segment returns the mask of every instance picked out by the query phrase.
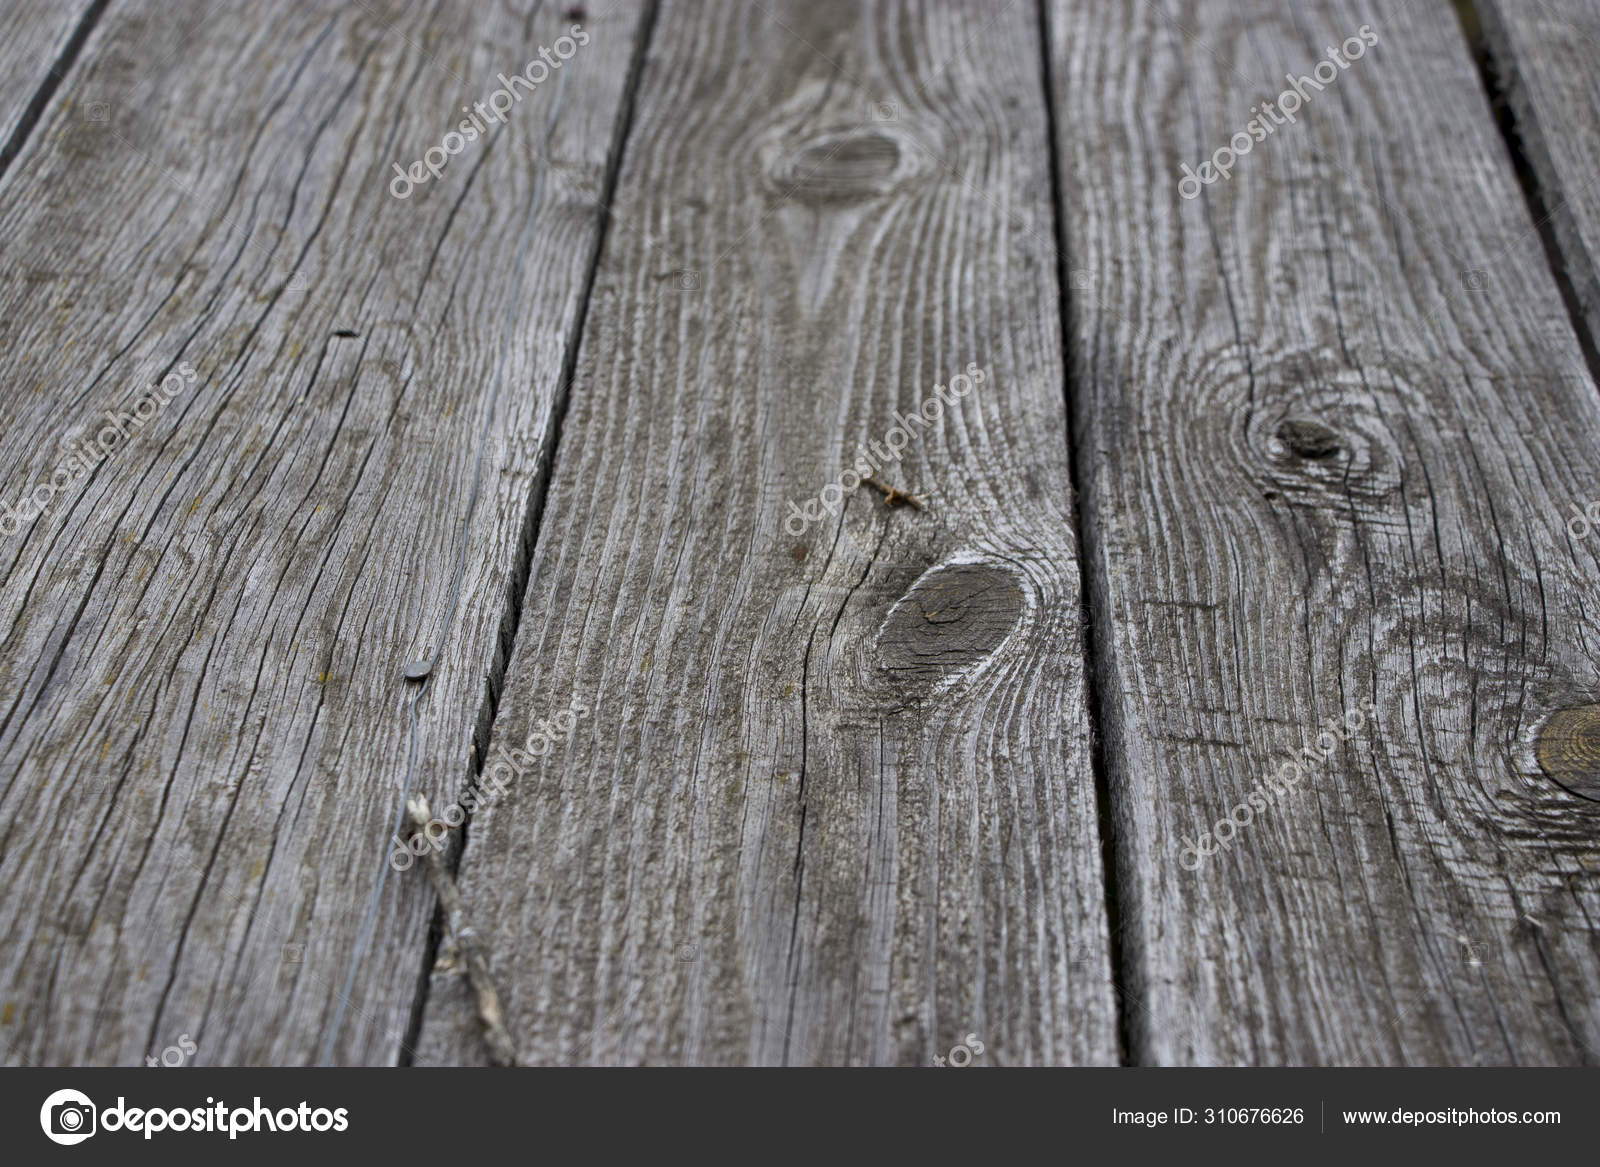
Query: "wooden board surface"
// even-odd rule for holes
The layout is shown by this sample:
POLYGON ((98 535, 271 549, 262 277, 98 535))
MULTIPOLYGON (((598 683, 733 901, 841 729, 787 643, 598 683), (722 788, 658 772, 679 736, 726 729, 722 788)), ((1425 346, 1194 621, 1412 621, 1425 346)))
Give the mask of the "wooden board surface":
POLYGON ((1594 0, 1480 1, 1478 8, 1492 67, 1512 107, 1518 141, 1538 184, 1563 275, 1568 281, 1591 343, 1600 335, 1600 173, 1594 161, 1600 157, 1600 81, 1595 66, 1600 57, 1600 7, 1594 0))
POLYGON ((0 1064, 135 1064, 186 1037, 199 1064, 482 1064, 489 1056, 457 949, 422 871, 388 866, 403 790, 474 804, 445 856, 498 989, 515 1058, 530 1064, 939 1064, 1108 1064, 1596 1064, 1600 1053, 1600 539, 1600 389, 1596 385, 1597 12, 1591 3, 1128 0, 461 3, 21 0, 0 10, 0 1064), (577 23, 583 40, 453 156, 444 136, 577 23), (1250 135, 1250 118, 1365 25, 1376 42, 1309 89, 1294 122, 1250 135), (1178 181, 1240 131, 1252 144, 1222 181, 1178 181), (875 482, 840 487, 868 446, 875 482))
MULTIPOLYGON (((573 699, 593 711, 471 823, 461 873, 522 1060, 531 1063, 930 1064, 974 1034, 989 1065, 1117 1060, 1081 637, 1052 232, 1048 142, 1035 14, 1022 4, 983 13, 966 4, 739 3, 662 5, 637 106, 493 745, 510 748, 573 699), (868 486, 844 493, 837 515, 786 533, 787 502, 816 496, 857 458, 971 362, 989 375, 931 425, 912 425, 905 455, 880 476, 925 501, 893 510, 868 486)), ((453 961, 430 991, 419 1061, 469 1064, 487 1057, 453 961)))
POLYGON ((362 948, 409 765, 436 802, 471 775, 474 733, 487 728, 569 355, 596 249, 605 178, 641 26, 640 6, 619 2, 589 16, 591 42, 408 199, 390 196, 391 163, 409 164, 462 120, 457 108, 485 96, 573 24, 550 4, 523 16, 493 5, 191 3, 118 4, 102 22, 0 187, 6 278, 0 281, 0 454, 6 501, 13 504, 101 426, 103 411, 131 411, 147 382, 189 365, 196 378, 53 499, 0 546, 0 839, 0 1030, 7 1063, 135 1063, 190 1034, 200 1063, 396 1062, 423 984, 433 897, 422 881, 387 879, 362 948), (77 111, 81 93, 111 102, 112 117, 90 124, 77 111), (408 660, 437 657, 427 687, 402 679, 408 660), (159 59, 147 47, 174 42, 186 50, 159 59))
POLYGON ((1571 539, 1563 523, 1600 483, 1600 406, 1454 16, 1445 3, 1421 0, 1380 11, 1336 0, 1286 6, 1101 1, 1050 5, 1051 53, 1068 258, 1088 292, 1072 297, 1069 347, 1086 507, 1085 554, 1102 660, 1118 898, 1134 927, 1125 931, 1134 1057, 1151 1063, 1579 1063, 1599 1058, 1600 788, 1580 765, 1558 786, 1536 764, 1541 724, 1562 709, 1583 711, 1543 741, 1548 758, 1574 724, 1587 750, 1600 683, 1591 615, 1600 607, 1596 537, 1571 539), (1253 111, 1368 23, 1379 41, 1306 104, 1193 200, 1179 194, 1180 164, 1196 165, 1243 130, 1253 111), (1377 712, 1281 795, 1258 785, 1318 737, 1320 724, 1368 701, 1377 712), (1208 857, 1183 851, 1194 840, 1242 803, 1236 837, 1208 857))
MULTIPOLYGON (((0 6, 0 175, 7 168, 28 137, 42 112, 106 6, 106 0, 18 0, 0 6)), ((100 120, 110 115, 107 103, 85 101, 76 111, 85 120, 100 120)))

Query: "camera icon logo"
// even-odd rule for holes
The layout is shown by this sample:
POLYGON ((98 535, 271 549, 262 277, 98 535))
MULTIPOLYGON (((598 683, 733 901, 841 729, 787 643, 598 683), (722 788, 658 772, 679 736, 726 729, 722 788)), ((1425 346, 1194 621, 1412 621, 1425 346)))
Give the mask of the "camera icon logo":
POLYGON ((50 1140, 61 1145, 75 1145, 94 1135, 97 1128, 97 1107, 87 1096, 77 1090, 65 1089, 49 1094, 41 1109, 40 1118, 43 1131, 50 1140))

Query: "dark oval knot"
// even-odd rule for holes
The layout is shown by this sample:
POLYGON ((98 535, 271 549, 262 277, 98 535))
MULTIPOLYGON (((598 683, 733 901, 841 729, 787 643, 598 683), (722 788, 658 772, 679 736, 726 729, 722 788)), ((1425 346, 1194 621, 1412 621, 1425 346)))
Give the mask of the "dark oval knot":
POLYGON ((887 130, 868 127, 821 132, 774 154, 766 163, 768 182, 776 192, 786 197, 812 203, 849 202, 886 195, 911 171, 900 137, 887 130))
POLYGON ((1023 619, 1025 596, 1012 572, 987 563, 956 563, 935 568, 922 575, 888 613, 877 637, 880 665, 907 684, 929 683, 965 670, 992 654, 1023 619))
POLYGON ((1277 427, 1276 436, 1287 448, 1300 457, 1315 460, 1327 458, 1338 452, 1340 448, 1337 431, 1319 421, 1308 418, 1287 418, 1277 427))

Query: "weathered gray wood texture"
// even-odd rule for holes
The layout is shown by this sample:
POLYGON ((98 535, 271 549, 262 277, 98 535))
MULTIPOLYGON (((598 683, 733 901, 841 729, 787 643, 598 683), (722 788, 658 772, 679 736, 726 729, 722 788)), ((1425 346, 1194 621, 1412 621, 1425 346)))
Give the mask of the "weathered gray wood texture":
POLYGON ((389 879, 341 1029, 330 1031, 388 848, 411 747, 405 662, 434 653, 438 663, 416 709, 419 784, 438 802, 471 774, 472 740, 487 712, 562 378, 598 239, 599 202, 642 18, 637 4, 590 6, 591 43, 407 201, 389 195, 390 162, 416 160, 495 86, 496 71, 517 69, 571 25, 551 4, 526 17, 498 5, 170 3, 117 3, 99 25, 0 187, 5 276, 0 283, 0 463, 8 503, 62 462, 61 440, 92 438, 103 411, 130 409, 146 382, 187 361, 198 379, 0 549, 0 1030, 6 1063, 131 1063, 191 1033, 200 1063, 306 1064, 327 1047, 340 1062, 394 1062, 423 984, 433 896, 422 879, 389 879), (113 103, 107 123, 84 121, 79 94, 113 103), (185 51, 160 58, 148 46, 176 43, 185 51))
MULTIPOLYGON (((60 79, 60 67, 91 28, 104 0, 15 0, 0 7, 0 171, 12 160, 31 129, 31 123, 49 99, 60 79)), ((99 103, 85 101, 75 110, 80 118, 101 117, 99 103)))
POLYGON ((1492 62, 1512 108, 1521 147, 1538 180, 1563 269, 1591 338, 1600 337, 1600 165, 1600 72, 1600 5, 1594 0, 1479 0, 1477 7, 1492 62))
MULTIPOLYGON (((410 1061, 480 1063, 488 1057, 453 944, 428 967, 436 900, 420 869, 382 876, 408 774, 435 807, 576 700, 575 729, 466 824, 458 877, 525 1063, 927 1064, 973 1033, 988 1063, 1595 1063, 1600 1053, 1600 728, 1600 532, 1567 521, 1600 496, 1600 399, 1450 5, 1129 0, 917 4, 738 0, 519 5, 81 1, 0 10, 0 504, 0 835, 0 1063, 136 1063, 188 1033, 209 1065, 410 1061), (575 21, 591 41, 407 200, 390 197, 391 163, 409 164, 575 21), (971 362, 988 375, 877 473, 922 503, 892 509, 867 485, 799 536, 784 521, 971 362), (1379 41, 1192 202, 1176 180, 1364 23, 1379 41), (34 517, 14 518, 22 497, 180 365, 196 378, 34 517), (1271 773, 1366 700, 1376 709, 1289 793, 1270 790, 1271 773), (1243 802, 1252 820, 1192 871, 1183 847, 1243 802), (433 657, 426 686, 401 679, 408 661, 433 657)), ((1593 4, 1492 2, 1483 20, 1583 318, 1595 328, 1597 187, 1593 4)))
MULTIPOLYGON (((1081 640, 1050 198, 1049 153, 1036 13, 1027 5, 673 2, 658 13, 588 321, 493 745, 511 747, 574 698, 594 711, 471 824, 459 875, 486 942, 520 1059, 532 1063, 928 1064, 974 1033, 990 1063, 1113 1062, 1117 1056, 1081 640), (904 458, 880 477, 923 497, 925 509, 895 508, 865 486, 798 538, 785 534, 786 501, 809 499, 970 361, 990 375, 932 426, 914 428, 904 458)), ((428 997, 419 1061, 469 1064, 487 1057, 461 976, 452 963, 428 997)))
POLYGON ((1600 606, 1600 535, 1571 539, 1563 521, 1600 489, 1600 406, 1455 18, 1443 0, 1420 0, 1379 10, 1338 0, 1289 5, 1062 0, 1049 9, 1067 260, 1090 291, 1072 297, 1068 346, 1086 509, 1085 548, 1107 711, 1106 735, 1135 1057, 1155 1063, 1576 1063, 1596 1060, 1600 1036, 1600 806, 1548 780, 1532 759, 1539 725, 1556 710, 1600 702, 1593 614, 1600 606), (1193 202, 1178 193, 1179 164, 1196 164, 1242 129, 1252 110, 1369 22, 1380 42, 1193 202), (1285 797, 1273 795, 1231 844, 1189 871, 1183 849, 1318 734, 1320 721, 1374 700, 1377 715, 1285 797))

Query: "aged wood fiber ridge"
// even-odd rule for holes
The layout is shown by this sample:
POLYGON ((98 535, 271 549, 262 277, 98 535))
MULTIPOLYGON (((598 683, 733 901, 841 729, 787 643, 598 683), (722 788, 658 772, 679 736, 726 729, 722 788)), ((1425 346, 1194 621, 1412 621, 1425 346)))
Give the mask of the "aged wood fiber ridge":
MULTIPOLYGON (((729 1, 662 5, 648 52, 493 747, 515 746, 537 719, 579 695, 596 712, 470 829, 460 882, 489 950, 520 1060, 533 1063, 926 1064, 977 1032, 992 1063, 1114 1062, 1116 1051, 1080 638, 1040 53, 1035 15, 1027 6, 790 4, 777 13, 729 1), (795 539, 784 534, 785 500, 809 498, 968 361, 988 368, 988 379, 918 435, 885 479, 924 498, 926 509, 888 508, 869 487, 849 494, 843 513, 795 539)), ((462 978, 454 968, 435 978, 418 1061, 469 1064, 487 1058, 462 978)))
POLYGON ((1536 174, 1558 250, 1560 269, 1570 285, 1592 352, 1600 332, 1600 178, 1594 163, 1600 155, 1600 79, 1595 66, 1600 57, 1600 8, 1583 0, 1541 0, 1536 4, 1478 0, 1484 35, 1499 84, 1504 87, 1515 117, 1518 145, 1536 174))
POLYGON ((1108 744, 1136 1057, 1155 1063, 1581 1063, 1600 1057, 1597 810, 1544 776, 1533 755, 1537 726, 1554 711, 1600 697, 1589 615, 1600 605, 1595 541, 1574 544, 1562 528, 1569 502, 1589 498, 1600 475, 1600 406, 1457 25, 1443 0, 1419 0, 1380 10, 1329 0, 1286 7, 1054 2, 1050 14, 1064 222, 1073 265, 1092 273, 1094 294, 1072 298, 1070 344, 1086 498, 1086 554, 1109 698, 1108 744), (1198 163, 1243 125, 1249 109, 1370 21, 1381 42, 1196 201, 1176 197, 1179 162, 1198 163), (1179 865, 1183 848, 1317 733, 1318 722, 1372 699, 1377 721, 1193 873, 1179 865), (1466 287, 1463 269, 1487 269, 1487 289, 1466 287))
MULTIPOLYGON (((13 278, 0 282, 0 458, 10 499, 55 466, 57 436, 133 400, 140 384, 187 359, 200 380, 21 535, 0 542, 0 817, 0 965, 7 1063, 135 1063, 182 1032, 198 1034, 200 1063, 306 1064, 322 1048, 398 808, 407 751, 405 662, 438 656, 420 716, 423 790, 437 802, 453 796, 471 772, 471 739, 494 680, 512 576, 551 431, 553 404, 597 238, 600 190, 639 22, 638 4, 611 4, 590 19, 593 42, 483 140, 405 202, 388 196, 389 163, 420 157, 497 70, 516 67, 570 25, 551 7, 515 20, 500 7, 384 4, 283 6, 193 3, 113 5, 0 187, 0 225, 13 278), (507 386, 490 421, 484 489, 470 518, 465 511, 479 439, 496 380, 507 386), (451 642, 438 645, 466 522, 468 554, 451 642), (109 123, 89 124, 67 95, 116 93, 109 123)), ((394 1062, 421 986, 433 897, 422 879, 388 881, 376 935, 333 1050, 341 1062, 394 1062)))
MULTIPOLYGON (((68 66, 106 5, 106 0, 17 0, 0 7, 0 175, 9 165, 60 83, 63 68, 68 66)), ((85 101, 76 108, 78 118, 98 117, 103 112, 85 101)))

